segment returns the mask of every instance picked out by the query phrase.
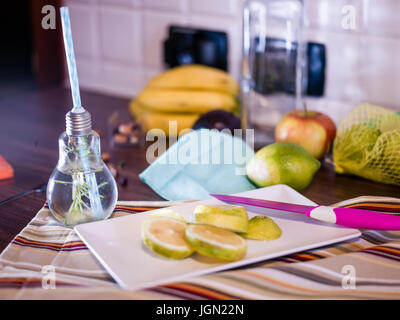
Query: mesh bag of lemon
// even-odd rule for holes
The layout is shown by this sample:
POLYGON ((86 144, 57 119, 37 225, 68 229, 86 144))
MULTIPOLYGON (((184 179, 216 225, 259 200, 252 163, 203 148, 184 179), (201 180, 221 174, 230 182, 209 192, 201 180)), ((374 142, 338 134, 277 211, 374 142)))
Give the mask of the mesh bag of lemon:
POLYGON ((394 112, 385 108, 368 104, 362 104, 351 112, 339 125, 333 148, 333 159, 335 166, 335 172, 342 174, 353 174, 371 180, 388 184, 400 185, 400 116, 394 112))

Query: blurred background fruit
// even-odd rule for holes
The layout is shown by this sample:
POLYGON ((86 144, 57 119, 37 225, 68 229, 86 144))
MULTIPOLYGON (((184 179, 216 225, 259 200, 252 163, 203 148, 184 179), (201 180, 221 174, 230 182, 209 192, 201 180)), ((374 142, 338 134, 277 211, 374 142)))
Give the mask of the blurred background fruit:
POLYGON ((193 90, 218 91, 233 96, 237 96, 239 92, 239 87, 237 82, 227 73, 221 70, 203 65, 196 65, 186 65, 173 68, 157 76, 148 82, 146 88, 159 89, 176 89, 193 90))
POLYGON ((215 110, 222 110, 232 113, 237 113, 239 109, 238 104, 237 97, 239 90, 238 83, 228 73, 221 70, 201 65, 186 65, 173 68, 153 78, 130 104, 130 110, 137 122, 141 124, 145 132, 154 129, 162 129, 167 135, 178 135, 182 130, 192 128, 196 121, 202 114, 215 110), (177 125, 177 132, 169 132, 169 121, 176 121, 177 125))
POLYGON ((186 90, 176 89, 150 89, 146 88, 136 98, 141 104, 143 106, 150 110, 157 112, 172 112, 195 113, 202 113, 217 109, 232 111, 236 109, 237 102, 233 96, 223 93, 215 91, 186 90))
POLYGON ((277 142, 290 142, 298 144, 304 147, 311 155, 317 159, 321 159, 330 149, 336 134, 336 126, 332 119, 326 115, 322 113, 314 111, 293 110, 284 115, 277 125, 275 131, 275 138, 277 142))
POLYGON ((209 112, 208 112, 199 117, 193 126, 193 129, 196 130, 201 128, 212 129, 216 129, 220 131, 225 129, 229 129, 232 134, 234 129, 241 129, 241 122, 239 118, 234 113, 223 110, 214 110, 209 112))
POLYGON ((12 166, 7 162, 5 158, 0 155, 0 180, 7 179, 14 177, 14 171, 12 166))
POLYGON ((136 100, 131 102, 130 107, 131 112, 135 118, 138 123, 142 126, 144 132, 154 129, 160 129, 165 132, 168 137, 169 133, 169 127, 170 121, 175 121, 177 126, 177 130, 176 134, 179 134, 183 129, 191 128, 200 115, 199 113, 186 113, 164 112, 156 112, 149 109, 141 105, 140 101, 136 100))

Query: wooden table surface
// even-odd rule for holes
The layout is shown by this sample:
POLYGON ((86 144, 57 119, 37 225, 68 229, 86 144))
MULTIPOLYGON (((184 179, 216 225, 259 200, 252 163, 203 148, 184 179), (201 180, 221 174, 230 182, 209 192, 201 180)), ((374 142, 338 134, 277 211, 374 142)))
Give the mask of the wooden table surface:
MULTIPOLYGON (((58 160, 58 137, 65 128, 65 114, 70 108, 72 102, 69 90, 59 87, 28 93, 21 96, 15 97, 0 101, 0 154, 6 158, 14 168, 16 176, 12 179, 0 181, 0 201, 21 192, 32 188, 47 181, 58 160)), ((129 119, 127 108, 129 100, 90 92, 82 91, 82 101, 84 105, 92 115, 94 128, 102 130, 104 134, 102 141, 102 151, 109 151, 113 162, 124 161, 125 165, 120 171, 121 176, 127 177, 129 183, 124 187, 119 186, 119 200, 161 200, 161 198, 146 185, 139 180, 138 174, 148 166, 145 157, 146 147, 118 148, 109 148, 107 133, 107 121, 109 117, 115 110, 119 110, 129 119)), ((326 205, 354 197, 365 195, 400 197, 400 187, 391 186, 377 183, 354 177, 336 175, 329 164, 325 163, 318 172, 309 187, 301 193, 317 203, 326 205)), ((0 206, 0 253, 12 239, 34 216, 43 205, 45 200, 45 193, 30 195, 15 201, 0 206)))

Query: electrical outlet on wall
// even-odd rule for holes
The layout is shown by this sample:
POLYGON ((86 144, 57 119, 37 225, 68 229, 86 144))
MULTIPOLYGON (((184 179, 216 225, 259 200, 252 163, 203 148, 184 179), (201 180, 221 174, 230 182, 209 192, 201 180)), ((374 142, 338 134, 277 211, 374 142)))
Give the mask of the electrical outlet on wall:
POLYGON ((228 40, 225 32, 211 30, 197 29, 188 27, 174 26, 170 26, 168 37, 164 43, 164 61, 167 66, 170 67, 187 64, 202 64, 227 71, 228 40))

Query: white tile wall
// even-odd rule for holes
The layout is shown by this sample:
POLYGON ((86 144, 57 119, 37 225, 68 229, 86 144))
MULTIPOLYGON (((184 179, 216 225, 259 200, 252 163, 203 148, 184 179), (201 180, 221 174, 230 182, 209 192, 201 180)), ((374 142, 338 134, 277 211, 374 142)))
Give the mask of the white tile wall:
POLYGON ((329 32, 318 30, 309 30, 308 37, 311 41, 325 43, 327 52, 327 66, 325 90, 325 96, 330 99, 350 100, 358 102, 362 102, 365 93, 361 86, 362 58, 364 54, 361 41, 358 35, 352 32, 344 34, 337 32, 329 32))
POLYGON ((369 102, 388 107, 400 111, 400 94, 398 89, 400 84, 400 63, 398 58, 400 47, 400 21, 397 17, 400 7, 400 0, 339 0, 335 1, 323 0, 316 1, 312 0, 305 0, 308 25, 308 39, 324 43, 327 48, 327 64, 325 97, 333 101, 343 101, 344 110, 348 104, 356 105, 361 102, 369 102), (356 10, 356 30, 343 30, 342 21, 343 15, 342 11, 343 5, 352 5, 356 10))
POLYGON ((146 79, 146 75, 144 70, 136 69, 119 64, 107 63, 103 63, 100 68, 101 79, 99 79, 99 83, 103 91, 120 95, 126 95, 132 91, 136 89, 137 90, 143 86, 142 80, 146 79))
POLYGON ((83 4, 81 3, 86 4, 95 4, 96 1, 99 1, 97 0, 76 0, 72 2, 73 1, 69 0, 68 5, 70 6, 72 4, 79 4, 79 3, 83 4))
MULTIPOLYGON (((166 38, 168 25, 174 24, 226 31, 229 39, 229 70, 238 79, 240 74, 242 9, 243 0, 65 0, 71 11, 72 28, 81 87, 131 97, 138 93, 150 78, 163 70, 163 42, 166 38)), ((327 63, 325 96, 332 101, 344 101, 343 105, 350 105, 365 101, 400 109, 400 61, 398 57, 400 50, 400 21, 397 16, 400 11, 400 0, 304 0, 305 4, 309 39, 327 44, 327 63), (342 24, 344 5, 352 5, 356 11, 356 30, 344 30, 342 24)))
POLYGON ((177 25, 187 25, 187 16, 174 13, 156 12, 145 12, 144 15, 143 34, 145 41, 143 42, 143 46, 145 54, 145 65, 147 66, 156 68, 161 70, 163 66, 163 43, 168 34, 168 26, 172 24, 177 25))
POLYGON ((185 0, 169 0, 165 1, 155 0, 144 0, 144 8, 149 9, 155 9, 165 11, 181 12, 185 12, 187 7, 187 1, 185 0))
POLYGON ((132 66, 139 65, 142 63, 142 57, 143 55, 141 43, 142 31, 141 32, 142 22, 142 17, 138 12, 131 10, 119 8, 110 8, 106 6, 101 6, 99 12, 99 19, 100 21, 99 32, 101 36, 101 54, 103 59, 110 62, 125 64, 132 66))
MULTIPOLYGON (((98 81, 100 74, 100 63, 96 62, 99 60, 88 59, 88 58, 77 57, 76 61, 78 70, 79 82, 80 86, 84 88, 91 88, 91 85, 94 84, 98 83, 98 81)), ((65 74, 69 74, 66 71, 65 74)), ((69 85, 69 78, 68 80, 67 79, 69 85)))
POLYGON ((367 0, 368 20, 368 29, 369 33, 381 36, 388 37, 400 37, 400 30, 399 19, 398 15, 400 12, 400 1, 396 0, 367 0))
MULTIPOLYGON (((97 0, 100 4, 103 4, 117 6, 123 6, 135 8, 140 8, 142 5, 142 1, 144 0, 97 0)), ((92 1, 96 1, 96 0, 92 0, 92 1)))
POLYGON ((228 35, 229 42, 228 45, 228 63, 230 72, 238 78, 239 78, 241 50, 241 23, 238 23, 238 19, 234 18, 225 17, 221 17, 206 15, 192 14, 189 19, 189 25, 197 28, 204 29, 212 29, 218 31, 225 31, 228 35))
POLYGON ((79 76, 81 87, 131 97, 138 93, 144 86, 149 79, 163 70, 163 43, 167 36, 169 25, 187 25, 228 32, 229 38, 229 69, 235 77, 239 79, 241 43, 240 32, 241 34, 241 5, 243 0, 192 1, 186 0, 65 0, 70 9, 79 76))
POLYGON ((206 14, 211 15, 216 15, 231 16, 235 18, 241 15, 241 10, 242 0, 200 0, 202 1, 196 0, 189 0, 189 6, 190 10, 194 13, 206 14))
POLYGON ((400 51, 400 41, 396 39, 371 36, 368 36, 363 43, 363 50, 361 78, 361 86, 366 89, 365 96, 365 100, 384 105, 396 107, 400 112, 400 61, 398 58, 398 54, 400 51))
POLYGON ((74 3, 74 4, 69 6, 70 13, 71 19, 71 26, 74 42, 74 48, 75 52, 78 57, 87 58, 93 58, 95 54, 98 49, 98 37, 91 37, 95 33, 96 27, 97 12, 90 5, 74 3))

